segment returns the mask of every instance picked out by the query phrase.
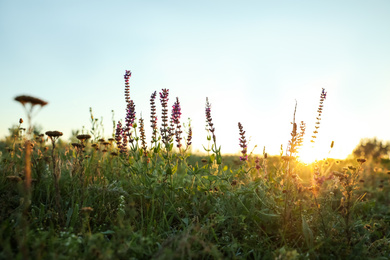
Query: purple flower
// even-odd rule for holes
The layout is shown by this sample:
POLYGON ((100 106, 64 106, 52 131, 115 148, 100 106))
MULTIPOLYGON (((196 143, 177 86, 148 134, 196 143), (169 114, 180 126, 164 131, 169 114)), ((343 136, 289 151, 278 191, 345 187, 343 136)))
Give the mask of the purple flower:
POLYGON ((155 92, 157 91, 153 92, 150 99, 151 111, 151 121, 150 119, 152 130, 153 128, 152 139, 152 143, 155 142, 156 144, 157 140, 157 122, 156 109, 155 100, 157 92, 155 92))
MULTIPOLYGON (((325 99, 326 99, 327 91, 326 93, 324 88, 322 88, 321 99, 325 99)), ((320 100, 322 101, 324 100, 320 100)))
POLYGON ((117 124, 115 136, 115 140, 117 144, 117 146, 120 150, 122 146, 122 141, 121 143, 122 138, 122 134, 123 130, 122 129, 122 125, 120 121, 117 124))
POLYGON ((239 145, 242 149, 241 154, 242 152, 242 156, 240 156, 240 160, 242 161, 246 161, 248 160, 247 151, 247 142, 245 137, 245 133, 246 133, 243 129, 243 127, 241 123, 239 121, 238 125, 239 129, 239 134, 240 136, 239 141, 239 145))
POLYGON ((130 101, 126 109, 126 119, 125 117, 126 125, 126 131, 129 131, 130 129, 133 125, 136 115, 135 109, 135 105, 133 101, 134 100, 130 100, 130 101))
POLYGON ((171 120, 171 121, 173 124, 173 126, 176 125, 175 134, 177 146, 180 150, 181 146, 181 134, 182 134, 180 122, 181 112, 180 103, 178 97, 177 97, 172 109, 171 120))
POLYGON ((171 117, 174 123, 176 124, 180 124, 180 118, 182 113, 181 112, 180 103, 178 98, 176 98, 176 101, 173 106, 171 117))
POLYGON ((126 103, 129 103, 130 101, 130 92, 129 87, 130 89, 129 80, 131 76, 131 72, 130 70, 126 70, 125 73, 124 77, 125 81, 125 99, 126 103))
POLYGON ((172 129, 168 128, 168 103, 169 97, 168 99, 169 94, 169 90, 167 89, 162 89, 162 92, 159 93, 160 97, 160 100, 162 108, 162 117, 161 115, 162 121, 162 126, 160 129, 161 134, 163 143, 167 146, 171 140, 172 135, 171 134, 171 130, 172 129))
POLYGON ((209 102, 207 96, 206 99, 206 106, 205 111, 206 117, 206 121, 208 125, 208 129, 206 129, 212 133, 212 137, 215 145, 216 141, 216 137, 214 133, 215 132, 215 128, 213 126, 211 114, 211 104, 209 102))

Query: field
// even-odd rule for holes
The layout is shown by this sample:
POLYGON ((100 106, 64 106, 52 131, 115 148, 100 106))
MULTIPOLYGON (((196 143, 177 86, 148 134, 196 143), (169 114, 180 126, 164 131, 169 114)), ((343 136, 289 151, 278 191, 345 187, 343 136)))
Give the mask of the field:
MULTIPOLYGON (((26 107, 28 127, 25 134, 21 135, 23 121, 1 142, 0 187, 0 259, 278 259, 390 259, 390 163, 380 154, 367 154, 346 160, 328 158, 308 164, 299 161, 299 149, 305 135, 305 124, 298 125, 293 118, 289 147, 278 155, 254 154, 247 151, 247 142, 243 126, 239 122, 237 131, 242 154, 234 156, 222 155, 217 139, 218 131, 213 124, 211 107, 208 101, 205 108, 208 135, 204 154, 191 154, 191 126, 182 127, 181 121, 180 101, 176 99, 171 112, 168 108, 169 90, 163 89, 159 94, 162 109, 161 127, 157 125, 156 108, 157 91, 151 95, 152 114, 150 120, 154 135, 146 137, 144 128, 149 126, 149 120, 135 117, 134 103, 131 99, 128 87, 130 72, 125 73, 125 96, 127 104, 126 121, 117 123, 115 136, 106 140, 99 136, 99 127, 91 114, 92 131, 87 133, 75 135, 71 143, 61 139, 62 133, 56 130, 36 133, 30 124, 32 108, 46 105, 43 100, 21 95, 16 100, 26 107)), ((317 115, 320 120, 326 93, 322 90, 317 115)))

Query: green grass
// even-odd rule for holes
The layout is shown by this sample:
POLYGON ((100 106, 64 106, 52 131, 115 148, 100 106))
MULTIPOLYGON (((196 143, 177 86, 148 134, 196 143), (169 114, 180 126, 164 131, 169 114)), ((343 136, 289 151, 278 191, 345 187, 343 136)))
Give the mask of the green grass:
POLYGON ((26 194, 23 181, 18 181, 8 176, 18 176, 23 179, 24 148, 22 144, 15 144, 15 150, 10 152, 4 151, 1 158, 0 194, 1 198, 0 258, 8 259, 29 257, 33 259, 130 259, 156 258, 161 259, 201 258, 208 259, 243 258, 259 259, 342 258, 361 259, 384 257, 389 257, 389 245, 390 195, 389 176, 385 170, 372 172, 376 166, 370 161, 361 164, 355 161, 337 163, 331 159, 317 163, 317 171, 313 165, 305 166, 294 160, 288 161, 279 157, 268 157, 263 165, 267 165, 267 176, 262 168, 256 170, 254 158, 242 163, 233 157, 227 157, 221 165, 211 162, 202 163, 201 159, 211 159, 206 156, 190 156, 186 158, 174 153, 170 155, 170 164, 172 174, 168 174, 167 162, 162 153, 151 154, 149 164, 137 150, 131 157, 124 153, 114 156, 91 148, 87 145, 80 161, 74 148, 69 146, 57 147, 54 156, 60 172, 59 186, 60 206, 56 204, 56 191, 52 171, 51 150, 45 150, 44 146, 35 145, 32 156, 32 173, 31 204, 24 210, 26 194), (321 185, 313 183, 313 177, 316 170, 318 177, 328 177, 321 185), (84 212, 83 207, 91 207, 94 211, 84 212), (343 169, 347 165, 353 165, 356 169, 343 169), (333 170, 343 178, 332 175, 333 170))
MULTIPOLYGON (((329 158, 306 166, 297 160, 298 150, 305 132, 298 133, 294 117, 288 151, 277 156, 247 154, 244 128, 239 124, 241 156, 223 156, 215 138, 216 132, 212 122, 210 104, 206 103, 209 148, 206 155, 193 155, 188 152, 191 136, 189 129, 186 139, 182 138, 180 122, 174 120, 168 126, 168 116, 163 120, 162 131, 155 130, 151 146, 147 148, 142 121, 133 121, 131 127, 123 131, 132 134, 125 137, 117 127, 116 142, 99 140, 99 125, 91 113, 92 135, 78 135, 70 145, 62 141, 60 132, 46 132, 50 139, 34 135, 30 126, 26 138, 19 137, 19 131, 14 131, 1 143, 0 190, 0 259, 265 259, 390 259, 390 179, 388 161, 371 158, 366 161, 353 159, 341 161, 329 158)), ((163 114, 168 115, 167 105, 163 106, 163 114)), ((180 111, 177 99, 176 116, 180 111)))

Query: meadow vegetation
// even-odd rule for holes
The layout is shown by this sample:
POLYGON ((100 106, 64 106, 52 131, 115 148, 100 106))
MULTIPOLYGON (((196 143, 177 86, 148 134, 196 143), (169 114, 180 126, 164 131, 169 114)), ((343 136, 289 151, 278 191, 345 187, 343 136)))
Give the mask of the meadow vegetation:
MULTIPOLYGON (((280 155, 256 154, 249 152, 243 124, 238 123, 237 135, 242 153, 236 156, 223 156, 218 141, 218 130, 213 123, 211 104, 206 98, 205 113, 207 137, 202 155, 191 154, 192 134, 191 124, 182 124, 180 102, 177 97, 170 111, 168 107, 170 90, 164 89, 158 93, 161 109, 161 118, 157 121, 156 92, 152 93, 150 98, 151 114, 149 120, 136 116, 135 104, 130 95, 130 71, 125 72, 125 84, 126 116, 124 122, 114 122, 112 138, 101 137, 101 127, 91 111, 91 129, 87 132, 74 134, 69 143, 62 139, 62 132, 56 129, 40 133, 34 130, 31 121, 34 109, 44 107, 48 102, 27 96, 20 96, 15 99, 26 108, 27 127, 22 118, 1 143, 0 186, 0 259, 264 259, 390 259, 390 164, 388 158, 390 147, 377 140, 366 140, 360 144, 348 160, 326 158, 307 165, 299 161, 299 149, 305 137, 306 126, 304 122, 296 123, 294 115, 288 148, 281 148, 280 155), (152 127, 152 136, 147 139, 144 127, 152 127)), ((319 129, 326 93, 322 89, 315 130, 310 140, 315 143, 319 129)))

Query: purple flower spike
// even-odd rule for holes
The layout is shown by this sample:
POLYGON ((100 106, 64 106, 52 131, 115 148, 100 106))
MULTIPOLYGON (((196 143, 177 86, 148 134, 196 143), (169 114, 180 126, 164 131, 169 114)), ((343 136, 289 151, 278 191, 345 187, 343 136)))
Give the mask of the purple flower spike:
POLYGON ((131 76, 131 72, 130 70, 126 70, 125 73, 124 77, 125 81, 125 99, 126 103, 129 103, 130 101, 130 89, 129 80, 131 76))
POLYGON ((241 154, 242 152, 242 156, 240 156, 240 160, 242 161, 246 161, 248 160, 247 149, 247 142, 245 136, 245 132, 241 123, 239 121, 238 125, 239 129, 239 133, 240 137, 239 140, 239 144, 242 149, 241 154))
POLYGON ((156 143, 157 141, 157 124, 156 107, 155 102, 157 91, 153 92, 150 99, 151 111, 151 121, 150 119, 152 130, 153 128, 152 139, 152 144, 153 142, 156 143))
POLYGON ((324 88, 322 88, 321 99, 325 99, 324 100, 326 99, 327 91, 326 93, 324 88))
POLYGON ((130 100, 130 101, 126 109, 126 120, 125 118, 126 124, 126 131, 129 131, 130 129, 133 125, 136 115, 135 109, 135 105, 133 101, 134 100, 130 100))
POLYGON ((181 144, 181 133, 182 135, 181 127, 180 123, 181 111, 180 103, 178 98, 176 98, 176 101, 173 106, 172 111, 171 117, 171 121, 175 126, 176 124, 175 134, 174 132, 176 139, 177 147, 180 149, 182 145, 181 144))
POLYGON ((171 140, 171 130, 172 129, 168 128, 168 103, 169 97, 168 99, 169 94, 169 90, 167 89, 162 89, 162 92, 159 93, 160 97, 160 100, 162 108, 162 117, 161 115, 162 121, 162 126, 160 129, 161 134, 163 143, 167 146, 171 140))
POLYGON ((180 118, 182 113, 181 112, 180 103, 178 98, 176 98, 176 101, 173 106, 172 113, 172 119, 175 124, 180 124, 180 118))
POLYGON ((118 149, 121 149, 122 147, 122 125, 120 121, 119 121, 116 128, 115 139, 115 140, 117 144, 118 149))
POLYGON ((211 131, 214 144, 216 143, 216 137, 214 133, 215 132, 215 128, 213 126, 211 114, 211 104, 209 102, 207 96, 206 98, 206 106, 205 111, 206 117, 206 121, 208 125, 208 129, 206 130, 211 131))

